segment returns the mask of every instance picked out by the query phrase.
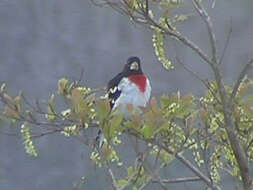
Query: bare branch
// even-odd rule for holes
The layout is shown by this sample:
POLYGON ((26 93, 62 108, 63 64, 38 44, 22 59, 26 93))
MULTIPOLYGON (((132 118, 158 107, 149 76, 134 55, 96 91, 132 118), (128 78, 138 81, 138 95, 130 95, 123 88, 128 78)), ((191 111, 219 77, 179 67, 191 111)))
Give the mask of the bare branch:
POLYGON ((60 129, 56 128, 56 129, 45 131, 47 132, 41 132, 43 133, 31 135, 31 138, 39 138, 47 135, 52 134, 63 131, 63 129, 60 129))
POLYGON ((181 155, 177 153, 175 153, 167 147, 158 143, 155 144, 162 148, 167 152, 170 154, 172 154, 181 162, 188 168, 197 176, 210 187, 215 190, 221 190, 219 186, 211 182, 209 178, 206 176, 197 168, 188 160, 186 159, 181 155))
POLYGON ((185 45, 190 48, 206 62, 210 65, 214 64, 213 63, 203 51, 194 43, 186 37, 180 34, 179 32, 170 30, 170 29, 165 28, 152 19, 148 16, 146 19, 154 26, 157 27, 163 31, 164 33, 165 34, 170 36, 173 37, 178 40, 185 45))
POLYGON ((239 88, 244 78, 247 73, 247 72, 253 65, 253 57, 244 67, 240 73, 235 85, 234 86, 230 99, 230 103, 232 103, 233 99, 234 99, 239 88))
MULTIPOLYGON (((161 182, 164 183, 177 183, 192 182, 200 181, 202 180, 198 177, 180 177, 182 178, 178 178, 162 179, 161 182)), ((152 180, 152 183, 157 183, 160 181, 156 180, 152 180)))
POLYGON ((146 0, 146 8, 144 9, 141 8, 141 10, 136 9, 135 11, 136 15, 133 15, 133 14, 129 12, 129 7, 128 3, 125 3, 125 1, 119 1, 124 3, 116 3, 111 1, 113 0, 104 0, 105 4, 111 7, 120 13, 125 15, 130 16, 133 21, 140 24, 149 24, 148 27, 152 26, 156 27, 160 29, 167 35, 177 40, 178 40, 185 45, 190 48, 206 62, 210 65, 214 62, 213 61, 209 59, 209 58, 197 45, 187 38, 179 33, 180 32, 175 31, 170 27, 166 28, 161 25, 147 14, 147 9, 149 9, 149 5, 147 4, 148 0, 146 0))
POLYGON ((215 63, 217 63, 217 51, 216 38, 213 29, 213 25, 211 21, 210 17, 204 8, 198 0, 192 0, 194 7, 206 24, 209 36, 209 39, 211 44, 212 52, 212 61, 215 63))
POLYGON ((229 42, 231 37, 232 31, 232 17, 230 20, 230 29, 227 35, 227 36, 224 48, 221 55, 219 62, 219 64, 221 64, 225 55, 226 51, 228 47, 229 42))
POLYGON ((8 136, 18 137, 20 135, 17 133, 4 132, 0 131, 0 135, 1 134, 8 136))
POLYGON ((197 73, 189 68, 183 63, 181 61, 177 56, 176 58, 177 62, 181 65, 182 65, 184 69, 192 75, 201 82, 202 82, 203 85, 210 91, 217 102, 220 103, 220 101, 216 94, 213 90, 208 82, 205 81, 207 80, 202 79, 197 73))
POLYGON ((214 8, 216 4, 216 0, 213 0, 212 4, 212 8, 214 8))
POLYGON ((252 190, 253 186, 252 180, 251 177, 250 170, 248 162, 248 157, 247 159, 246 153, 239 141, 239 140, 234 131, 234 125, 233 125, 231 117, 229 119, 227 113, 223 114, 225 115, 226 128, 231 146, 232 148, 236 159, 239 167, 243 183, 244 189, 245 190, 252 190))
POLYGON ((103 1, 99 3, 95 2, 95 0, 91 0, 93 4, 94 4, 101 7, 101 6, 105 6, 106 5, 110 7, 119 13, 125 15, 129 15, 128 11, 126 10, 129 10, 125 8, 124 4, 120 1, 104 0, 103 1))
POLYGON ((223 83, 222 78, 220 71, 218 67, 217 58, 215 35, 212 29, 212 24, 210 18, 206 12, 200 4, 198 0, 192 0, 195 8, 199 13, 202 18, 206 23, 212 48, 212 60, 209 64, 214 74, 215 79, 217 83, 218 88, 221 98, 221 102, 223 110, 225 124, 224 126, 227 132, 229 140, 237 161, 240 169, 241 174, 244 187, 245 190, 251 190, 253 185, 252 180, 250 174, 248 162, 245 151, 243 149, 237 136, 235 132, 235 127, 232 120, 232 102, 241 83, 245 75, 247 70, 253 64, 253 60, 248 63, 244 68, 241 73, 233 90, 230 100, 228 100, 228 96, 223 83))
POLYGON ((77 85, 81 85, 80 84, 83 79, 84 73, 84 69, 81 69, 81 72, 79 78, 77 82, 77 85))
POLYGON ((149 2, 148 1, 150 0, 146 0, 146 15, 149 15, 149 2))
POLYGON ((159 166, 161 167, 155 168, 149 168, 148 166, 150 165, 147 160, 146 158, 143 163, 144 168, 149 172, 151 176, 150 175, 150 180, 148 181, 152 182, 154 178, 156 180, 159 185, 160 185, 163 190, 167 190, 169 189, 165 186, 167 185, 163 183, 161 178, 158 173, 159 173, 160 169, 164 167, 166 164, 164 163, 159 166))
POLYGON ((245 152, 246 150, 246 154, 247 153, 249 149, 253 144, 253 140, 252 138, 248 144, 248 147, 247 145, 245 152))
POLYGON ((149 175, 147 182, 142 185, 139 189, 140 190, 144 189, 148 184, 153 183, 153 180, 157 181, 154 183, 158 183, 161 187, 162 189, 167 190, 168 190, 168 189, 165 184, 165 183, 162 182, 162 180, 158 174, 158 173, 162 167, 163 168, 166 164, 165 163, 161 164, 159 168, 152 170, 150 170, 147 168, 147 164, 145 162, 144 165, 146 171, 147 169, 150 174, 150 177, 149 175), (154 179, 155 178, 157 179, 154 179))
MULTIPOLYGON (((155 167, 151 168, 151 164, 148 162, 147 158, 150 152, 150 147, 147 147, 144 153, 140 153, 138 149, 138 146, 133 145, 133 147, 135 151, 137 156, 141 154, 141 159, 140 159, 142 163, 143 168, 150 174, 149 178, 146 183, 143 184, 139 189, 139 190, 143 189, 150 183, 151 183, 154 178, 155 178, 157 182, 161 187, 162 189, 167 190, 168 190, 165 184, 163 183, 161 178, 158 173, 166 164, 164 163, 162 163, 159 167, 155 168, 155 167)), ((135 137, 137 141, 137 137, 135 135, 135 137)), ((154 165, 156 166, 156 164, 154 165)), ((137 181, 137 178, 136 179, 137 181)))
MULTIPOLYGON (((151 144, 156 145, 167 152, 168 153, 175 156, 176 158, 188 168, 207 185, 211 188, 215 190, 221 190, 221 188, 216 184, 210 181, 210 179, 197 168, 188 160, 183 157, 180 153, 175 152, 168 147, 160 143, 153 140, 151 140, 141 139, 143 140, 147 143, 153 143, 151 144)), ((130 131, 129 132, 130 134, 139 138, 142 138, 137 135, 137 134, 130 131)))
POLYGON ((213 71, 218 88, 221 98, 222 111, 224 115, 224 128, 225 128, 228 135, 229 143, 230 141, 231 146, 239 167, 243 183, 244 189, 247 190, 252 190, 253 186, 252 180, 250 172, 249 165, 245 150, 243 148, 238 137, 237 136, 235 126, 233 122, 232 115, 232 100, 233 100, 240 85, 244 77, 247 70, 253 63, 253 58, 246 66, 246 70, 244 66, 244 68, 240 75, 234 88, 232 94, 229 98, 224 86, 220 72, 220 71, 217 66, 217 64, 213 65, 210 65, 213 71))
POLYGON ((112 182, 112 184, 113 190, 118 190, 117 186, 117 182, 115 178, 114 174, 111 168, 107 165, 107 169, 112 182))
POLYGON ((99 2, 99 3, 95 1, 97 0, 90 0, 93 5, 100 7, 102 7, 108 3, 105 2, 99 2))

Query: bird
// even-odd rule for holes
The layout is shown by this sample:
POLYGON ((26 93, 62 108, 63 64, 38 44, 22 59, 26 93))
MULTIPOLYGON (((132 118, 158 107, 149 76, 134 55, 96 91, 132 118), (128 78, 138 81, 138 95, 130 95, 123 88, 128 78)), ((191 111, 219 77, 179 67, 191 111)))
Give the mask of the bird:
POLYGON ((141 107, 145 107, 149 101, 151 93, 151 86, 148 78, 143 72, 141 67, 140 58, 136 57, 137 56, 133 56, 128 58, 126 63, 123 69, 123 71, 118 74, 110 80, 107 86, 107 91, 111 110, 115 110, 119 113, 123 115, 127 113, 126 109, 128 104, 130 104, 136 108, 141 107))
MULTIPOLYGON (((146 107, 149 101, 151 94, 151 86, 148 77, 144 74, 142 70, 140 58, 136 56, 130 56, 127 60, 122 71, 114 77, 108 82, 107 88, 107 92, 111 110, 114 113, 122 114, 124 118, 129 118, 130 115, 128 105, 132 105, 135 109, 140 110, 140 107, 146 107)), ((104 137, 100 129, 96 138, 99 147, 103 146, 104 137)))

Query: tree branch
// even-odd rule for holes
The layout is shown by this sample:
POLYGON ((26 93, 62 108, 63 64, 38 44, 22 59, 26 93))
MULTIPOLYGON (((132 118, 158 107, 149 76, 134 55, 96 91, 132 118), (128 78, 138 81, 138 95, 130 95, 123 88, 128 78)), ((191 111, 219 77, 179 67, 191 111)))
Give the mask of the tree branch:
POLYGON ((163 32, 168 35, 172 37, 173 37, 178 40, 185 45, 191 49, 200 56, 203 60, 209 64, 212 64, 212 62, 204 52, 194 43, 186 37, 181 35, 179 32, 173 31, 170 30, 163 27, 155 22, 154 20, 150 19, 149 19, 152 24, 157 27, 161 29, 162 29, 163 32))
MULTIPOLYGON (((202 173, 199 169, 192 165, 192 163, 186 159, 181 155, 178 153, 173 151, 169 148, 153 140, 150 140, 148 141, 144 139, 141 139, 148 143, 152 143, 152 144, 156 145, 164 150, 168 153, 173 155, 182 163, 188 168, 198 177, 206 184, 210 187, 215 190, 221 190, 221 189, 218 185, 211 182, 209 178, 202 173)), ((139 138, 140 138, 139 136, 134 133, 131 133, 131 135, 133 135, 139 138)))
POLYGON ((215 99, 218 103, 221 103, 219 99, 208 82, 205 81, 207 80, 202 79, 197 73, 189 68, 183 63, 181 61, 177 56, 176 58, 177 62, 181 65, 182 65, 183 68, 197 79, 210 91, 215 99))
POLYGON ((114 176, 112 169, 107 165, 107 169, 111 180, 112 182, 112 184, 113 190, 118 190, 117 186, 117 182, 114 176))
POLYGON ((149 15, 149 2, 148 1, 150 0, 146 0, 146 15, 149 15))
POLYGON ((200 181, 202 180, 198 177, 180 177, 182 178, 178 178, 162 179, 161 181, 157 180, 152 180, 152 183, 160 183, 158 182, 167 183, 177 183, 192 182, 200 181))
POLYGON ((230 103, 232 103, 232 101, 233 101, 240 86, 240 85, 244 78, 247 73, 247 72, 253 65, 253 57, 244 67, 240 73, 238 78, 234 86, 230 99, 230 103))
POLYGON ((173 151, 166 147, 162 145, 157 144, 159 145, 158 146, 162 147, 165 151, 169 153, 175 155, 176 158, 181 162, 188 168, 197 176, 210 187, 215 190, 221 190, 219 186, 211 182, 209 178, 206 176, 198 169, 194 166, 193 166, 191 162, 186 159, 181 155, 177 153, 175 153, 173 154, 173 151))
POLYGON ((39 138, 47 135, 52 134, 63 131, 63 129, 59 129, 57 128, 55 129, 49 130, 45 132, 43 132, 39 134, 35 134, 31 135, 31 138, 35 139, 33 138, 39 138))
POLYGON ((198 0, 192 0, 195 9, 199 14, 200 16, 206 24, 209 36, 210 44, 211 42, 212 54, 212 61, 215 63, 217 63, 217 51, 216 38, 213 29, 213 25, 211 21, 210 17, 204 8, 198 0))
POLYGON ((219 62, 219 64, 221 64, 225 55, 226 51, 228 47, 229 42, 231 37, 232 31, 232 19, 231 17, 230 24, 230 29, 227 35, 227 36, 224 48, 221 55, 219 62))
POLYGON ((144 139, 134 132, 128 131, 129 133, 130 134, 142 140, 147 143, 150 143, 157 146, 165 151, 169 154, 176 156, 174 157, 176 158, 188 168, 198 177, 199 177, 201 181, 202 181, 207 185, 214 190, 221 190, 221 188, 216 184, 210 181, 210 179, 197 168, 188 160, 183 157, 180 153, 176 152, 175 152, 168 147, 167 147, 156 141, 151 139, 151 140, 144 139))

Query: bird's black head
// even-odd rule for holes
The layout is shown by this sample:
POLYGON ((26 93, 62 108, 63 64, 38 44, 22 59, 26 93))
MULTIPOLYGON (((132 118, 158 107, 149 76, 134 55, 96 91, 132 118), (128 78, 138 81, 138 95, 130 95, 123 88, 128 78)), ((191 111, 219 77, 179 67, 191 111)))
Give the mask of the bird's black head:
POLYGON ((125 76, 128 76, 134 74, 143 74, 141 67, 140 60, 138 57, 132 56, 134 57, 129 57, 127 60, 127 62, 124 67, 123 72, 125 76))

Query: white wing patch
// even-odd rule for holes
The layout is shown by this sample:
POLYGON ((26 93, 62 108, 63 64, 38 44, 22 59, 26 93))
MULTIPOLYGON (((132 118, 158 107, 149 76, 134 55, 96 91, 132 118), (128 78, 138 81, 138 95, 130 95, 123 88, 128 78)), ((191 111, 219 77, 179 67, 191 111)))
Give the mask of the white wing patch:
POLYGON ((118 87, 116 85, 114 88, 110 88, 109 92, 110 90, 110 93, 114 94, 118 89, 118 87))

